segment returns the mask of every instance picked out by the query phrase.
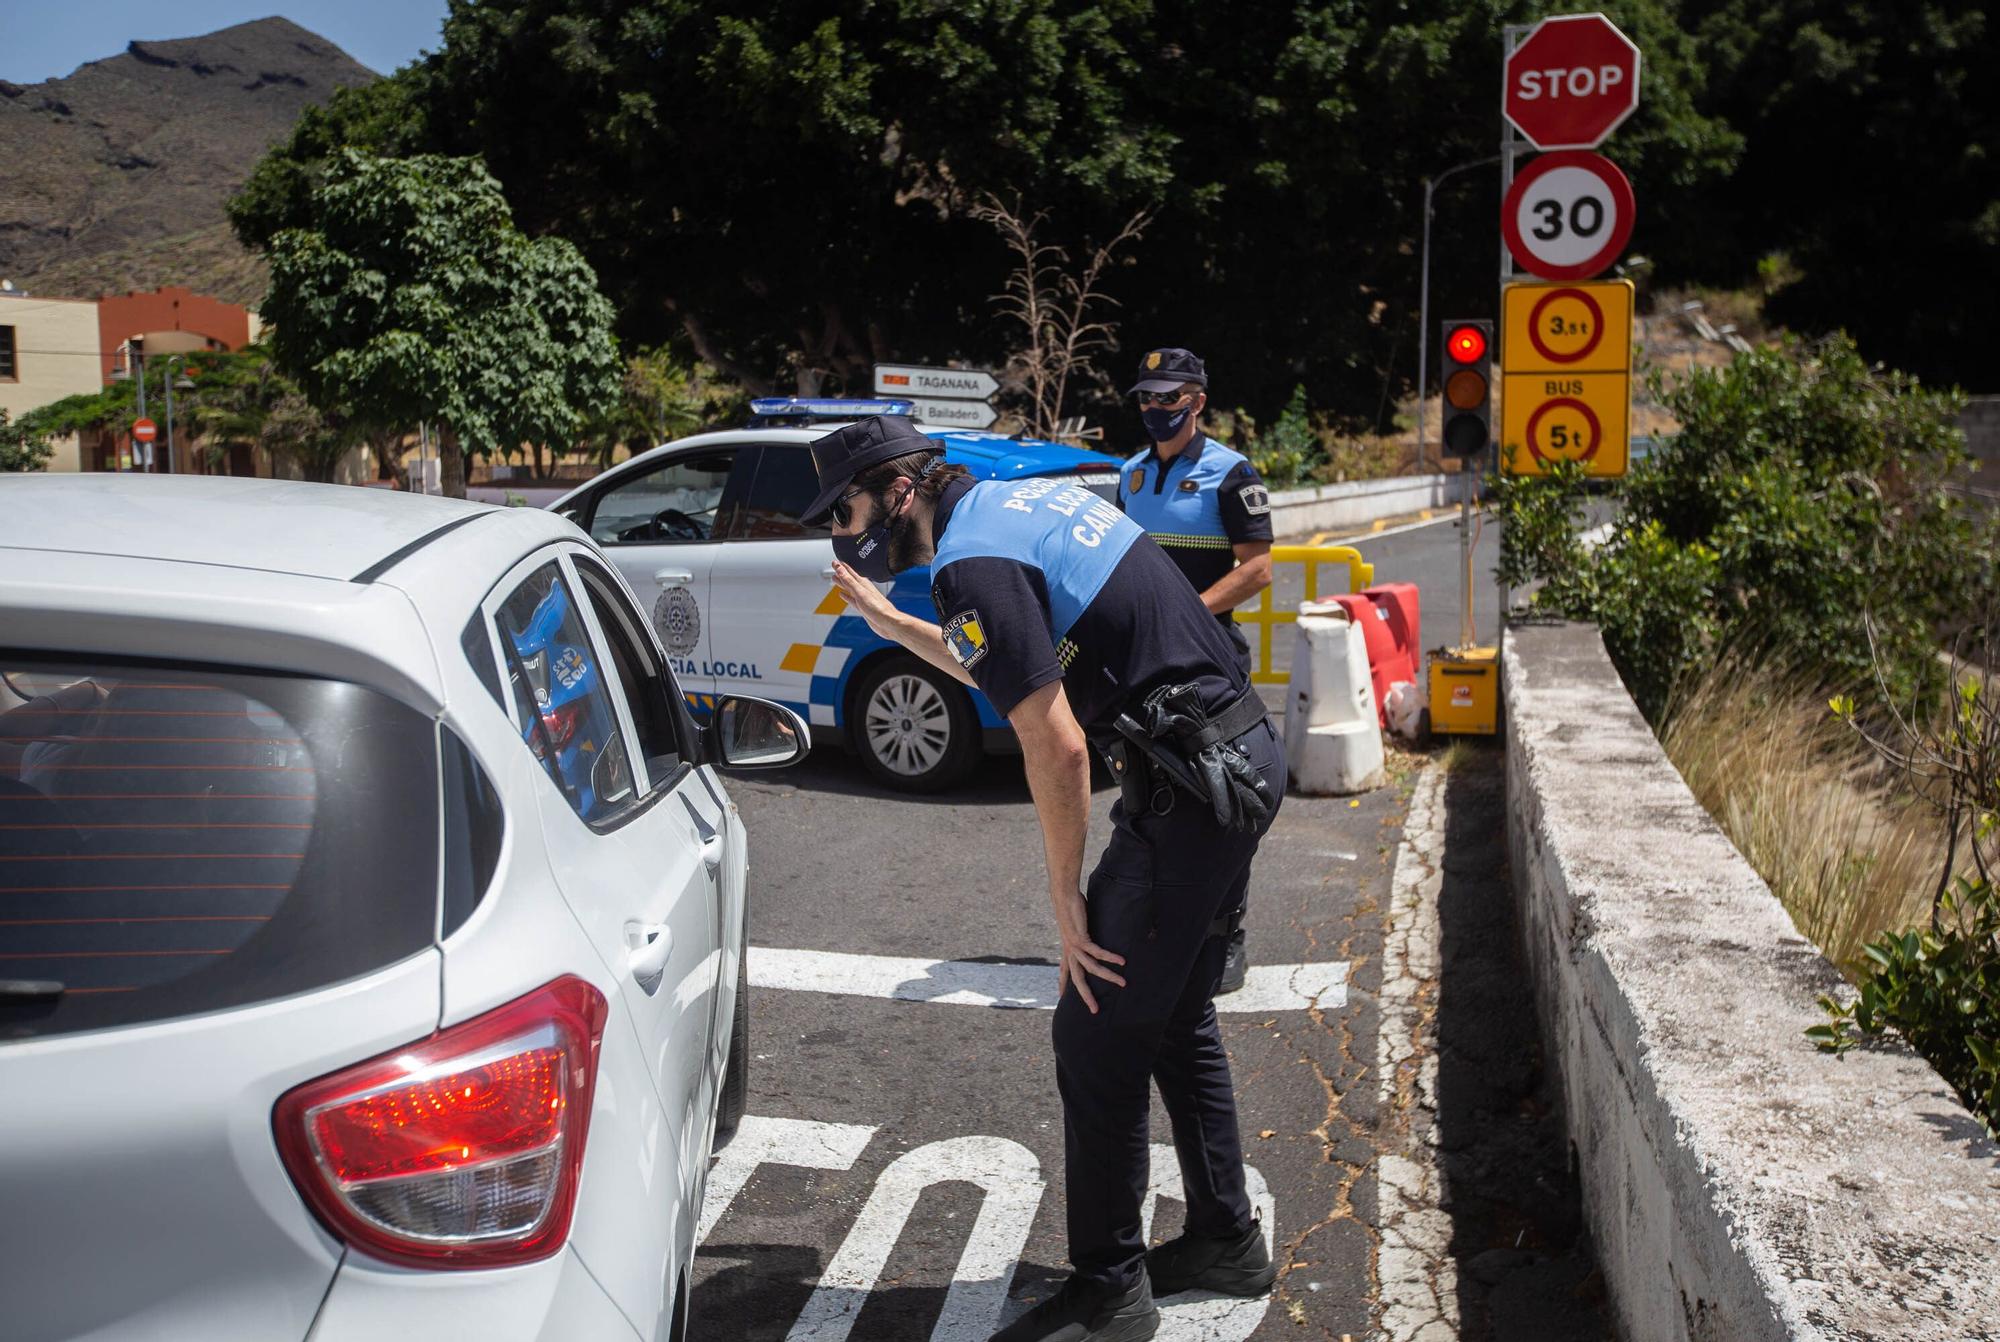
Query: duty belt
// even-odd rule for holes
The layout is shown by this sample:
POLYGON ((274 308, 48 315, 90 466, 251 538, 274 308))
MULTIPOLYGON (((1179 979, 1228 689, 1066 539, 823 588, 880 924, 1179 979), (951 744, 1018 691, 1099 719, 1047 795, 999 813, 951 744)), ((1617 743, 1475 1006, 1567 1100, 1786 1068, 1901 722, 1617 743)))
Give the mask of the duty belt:
POLYGON ((1267 709, 1253 688, 1211 717, 1201 707, 1193 685, 1179 685, 1160 688, 1147 696, 1137 717, 1121 713, 1114 725, 1119 736, 1101 741, 1119 785, 1128 814, 1165 814, 1172 811, 1182 790, 1208 805, 1219 826, 1234 830, 1254 830, 1273 810, 1268 788, 1255 768, 1232 742, 1267 720, 1267 709))

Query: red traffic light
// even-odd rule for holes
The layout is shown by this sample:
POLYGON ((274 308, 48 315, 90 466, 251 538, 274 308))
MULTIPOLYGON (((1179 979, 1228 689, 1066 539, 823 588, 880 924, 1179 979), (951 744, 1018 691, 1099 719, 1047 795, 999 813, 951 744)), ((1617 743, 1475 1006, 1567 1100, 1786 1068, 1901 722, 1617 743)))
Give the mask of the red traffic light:
POLYGON ((1476 361, 1484 355, 1487 345, 1486 337, 1477 327, 1466 325, 1454 329, 1448 337, 1446 346, 1449 357, 1457 363, 1470 363, 1476 361))

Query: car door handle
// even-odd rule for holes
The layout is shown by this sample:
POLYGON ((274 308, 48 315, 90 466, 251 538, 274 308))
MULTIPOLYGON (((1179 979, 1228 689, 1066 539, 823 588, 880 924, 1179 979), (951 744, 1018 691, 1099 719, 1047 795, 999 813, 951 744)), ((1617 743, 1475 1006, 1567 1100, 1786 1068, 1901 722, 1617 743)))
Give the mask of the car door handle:
POLYGON ((663 586, 687 585, 692 582, 693 575, 691 571, 663 569, 653 573, 654 581, 663 586))
POLYGON ((660 987, 673 944, 672 928, 666 924, 649 924, 629 920, 624 929, 628 952, 628 966, 635 981, 648 996, 656 993, 660 987))
POLYGON ((821 576, 830 579, 836 577, 835 569, 831 566, 821 569, 821 576))
POLYGON ((701 856, 708 874, 712 879, 717 876, 722 864, 724 852, 724 839, 722 833, 707 821, 684 793, 681 799, 693 822, 699 839, 701 856))

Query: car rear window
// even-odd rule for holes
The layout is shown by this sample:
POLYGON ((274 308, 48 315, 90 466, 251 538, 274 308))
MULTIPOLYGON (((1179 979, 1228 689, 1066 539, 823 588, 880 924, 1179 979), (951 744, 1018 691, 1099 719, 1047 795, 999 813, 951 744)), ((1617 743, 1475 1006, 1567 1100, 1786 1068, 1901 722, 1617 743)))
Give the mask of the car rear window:
POLYGON ((21 657, 0 651, 0 981, 0 1039, 138 1023, 257 1002, 354 978, 417 952, 433 941, 439 913, 439 780, 436 724, 379 693, 344 682, 252 672, 21 657))

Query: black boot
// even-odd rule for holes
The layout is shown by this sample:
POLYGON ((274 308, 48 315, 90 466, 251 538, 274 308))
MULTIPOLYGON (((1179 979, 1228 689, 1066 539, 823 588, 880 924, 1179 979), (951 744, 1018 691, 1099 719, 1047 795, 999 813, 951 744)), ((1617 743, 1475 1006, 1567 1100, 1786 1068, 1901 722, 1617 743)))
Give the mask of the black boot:
POLYGON ((1160 1321, 1146 1274, 1142 1272, 1136 1284, 1121 1293, 1072 1277, 1051 1297, 993 1336, 989 1342, 1142 1342, 1155 1336, 1160 1321))
POLYGON ((1199 1288, 1238 1297, 1262 1296, 1272 1288, 1277 1271, 1269 1256, 1260 1223, 1253 1220, 1248 1230, 1230 1239, 1213 1239, 1185 1234, 1147 1252, 1147 1272, 1155 1292, 1161 1297, 1199 1288))
POLYGON ((1245 930, 1239 925, 1228 939, 1222 976, 1217 991, 1218 995, 1233 993, 1243 987, 1246 979, 1248 966, 1245 930))

